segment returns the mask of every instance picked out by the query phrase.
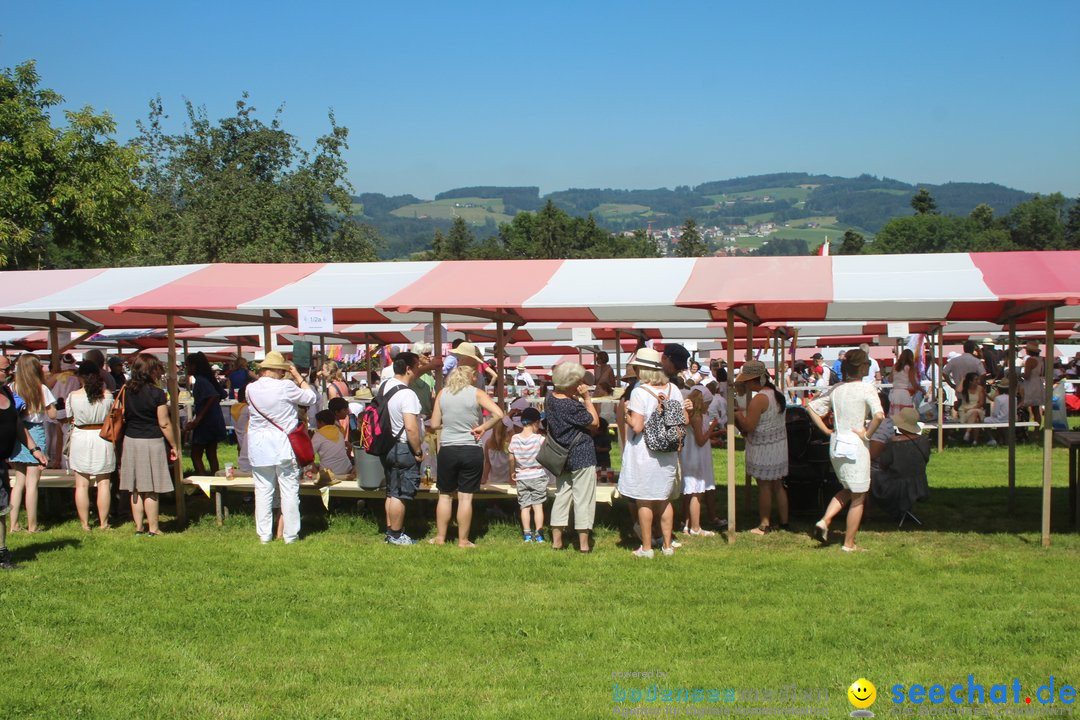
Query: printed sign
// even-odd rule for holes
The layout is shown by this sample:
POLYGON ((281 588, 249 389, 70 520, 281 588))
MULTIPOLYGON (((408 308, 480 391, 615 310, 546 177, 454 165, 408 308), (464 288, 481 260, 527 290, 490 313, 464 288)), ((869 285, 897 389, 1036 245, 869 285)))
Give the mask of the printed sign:
POLYGON ((331 307, 300 307, 298 311, 298 329, 301 334, 333 333, 333 311, 331 307))

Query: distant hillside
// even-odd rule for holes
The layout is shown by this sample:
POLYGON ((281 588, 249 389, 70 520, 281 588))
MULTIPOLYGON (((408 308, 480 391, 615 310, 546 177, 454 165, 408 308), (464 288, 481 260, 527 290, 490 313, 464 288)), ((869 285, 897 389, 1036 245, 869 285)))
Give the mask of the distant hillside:
MULTIPOLYGON (((991 183, 910 184, 889 178, 866 175, 850 178, 802 173, 779 173, 708 182, 699 185, 652 189, 567 189, 540 196, 538 187, 477 186, 447 190, 428 202, 409 195, 389 197, 374 192, 354 197, 356 214, 376 227, 385 241, 379 256, 387 259, 404 257, 429 248, 434 230, 447 231, 455 217, 464 217, 479 238, 497 234, 499 225, 519 212, 537 210, 548 200, 572 216, 592 215, 600 226, 616 232, 651 227, 655 230, 679 226, 692 216, 700 225, 733 228, 775 224, 774 237, 818 243, 827 236, 835 239, 849 228, 872 236, 891 218, 913 214, 909 202, 920 186, 929 189, 941 213, 966 215, 979 204, 988 204, 1000 217, 1032 194, 991 183)), ((747 247, 754 247, 758 241, 747 241, 747 247)))

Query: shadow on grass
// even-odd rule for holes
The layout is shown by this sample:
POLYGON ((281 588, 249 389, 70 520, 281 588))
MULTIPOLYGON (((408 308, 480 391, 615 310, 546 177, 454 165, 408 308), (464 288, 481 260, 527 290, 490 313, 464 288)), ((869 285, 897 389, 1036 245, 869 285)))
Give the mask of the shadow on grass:
POLYGON ((41 554, 69 548, 76 548, 81 546, 81 541, 73 538, 56 540, 35 542, 29 544, 11 548, 11 553, 14 560, 18 563, 30 562, 34 560, 41 554))

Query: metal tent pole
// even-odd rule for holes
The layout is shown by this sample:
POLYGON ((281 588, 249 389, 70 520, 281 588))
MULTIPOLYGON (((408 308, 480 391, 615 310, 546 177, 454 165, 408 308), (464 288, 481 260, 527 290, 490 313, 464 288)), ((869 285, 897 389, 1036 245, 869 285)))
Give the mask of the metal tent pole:
POLYGON ((728 368, 726 396, 727 406, 727 446, 726 450, 727 466, 727 540, 729 544, 734 544, 736 539, 735 488, 735 436, 734 413, 735 409, 734 396, 734 353, 735 349, 734 326, 734 311, 729 309, 727 313, 726 338, 726 353, 728 368))
POLYGON ((177 521, 184 527, 187 523, 187 514, 183 480, 183 455, 182 434, 179 422, 179 384, 177 372, 177 359, 174 315, 170 312, 166 314, 167 320, 168 354, 167 382, 168 386, 170 419, 173 428, 176 451, 176 459, 173 465, 173 476, 175 489, 177 521))

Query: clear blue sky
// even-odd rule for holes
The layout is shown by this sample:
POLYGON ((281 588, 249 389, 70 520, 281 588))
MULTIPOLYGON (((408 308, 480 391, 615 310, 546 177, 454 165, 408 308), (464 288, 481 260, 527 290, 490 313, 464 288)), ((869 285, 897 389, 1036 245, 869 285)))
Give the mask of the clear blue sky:
POLYGON ((44 85, 63 93, 70 108, 87 104, 115 115, 121 138, 131 137, 151 98, 159 93, 176 124, 183 118, 183 98, 205 106, 213 119, 227 115, 244 89, 265 120, 283 103, 283 125, 309 147, 326 128, 328 108, 352 131, 347 159, 356 192, 432 194, 465 185, 540 185, 542 193, 572 187, 653 188, 777 171, 885 175, 909 182, 992 181, 1030 191, 1080 194, 1080 21, 1075 2, 977 0, 892 3, 858 2, 669 2, 577 0, 573 2, 282 2, 6 2, 0 12, 0 67, 36 58, 44 85))

